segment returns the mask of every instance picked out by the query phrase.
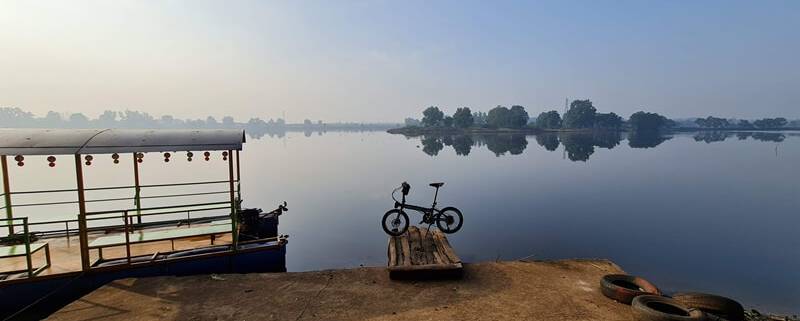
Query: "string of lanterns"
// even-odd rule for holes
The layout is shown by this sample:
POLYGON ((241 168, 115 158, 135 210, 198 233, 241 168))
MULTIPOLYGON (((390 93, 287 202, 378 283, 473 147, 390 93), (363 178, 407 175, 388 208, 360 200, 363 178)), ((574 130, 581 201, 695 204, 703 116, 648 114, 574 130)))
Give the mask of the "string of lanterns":
MULTIPOLYGON (((25 157, 22 155, 16 155, 14 159, 19 167, 25 166, 25 157)), ((91 166, 94 159, 93 155, 84 155, 84 164, 87 166, 91 166)), ((49 156, 46 158, 49 167, 56 167, 56 156, 49 156)), ((139 152, 134 154, 135 161, 138 163, 142 163, 144 159, 144 153, 139 152)), ((114 164, 120 164, 120 155, 114 152, 111 156, 114 164)), ((172 155, 169 151, 162 153, 165 162, 169 162, 172 155)), ((187 161, 192 162, 194 156, 194 152, 188 151, 186 154, 187 161)), ((211 156, 211 152, 206 151, 203 154, 205 161, 210 161, 211 156)), ((222 160, 227 161, 229 154, 226 150, 221 153, 222 157, 222 160)))

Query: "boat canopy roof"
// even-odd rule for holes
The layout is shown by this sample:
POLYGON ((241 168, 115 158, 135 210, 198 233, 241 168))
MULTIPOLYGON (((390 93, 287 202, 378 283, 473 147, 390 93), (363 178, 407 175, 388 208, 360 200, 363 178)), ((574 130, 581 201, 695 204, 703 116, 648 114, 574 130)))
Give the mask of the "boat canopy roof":
POLYGON ((145 152, 241 150, 245 139, 244 131, 233 129, 208 129, 200 130, 178 129, 0 129, 0 155, 61 155, 84 154, 99 154, 145 152))

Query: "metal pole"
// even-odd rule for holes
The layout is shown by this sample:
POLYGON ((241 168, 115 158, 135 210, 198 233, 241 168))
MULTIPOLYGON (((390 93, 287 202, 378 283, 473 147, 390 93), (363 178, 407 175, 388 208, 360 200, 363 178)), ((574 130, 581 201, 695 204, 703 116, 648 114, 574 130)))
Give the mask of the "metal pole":
POLYGON ((9 175, 7 160, 7 156, 5 155, 0 156, 0 161, 2 169, 3 181, 3 189, 4 193, 5 205, 6 216, 8 220, 9 236, 14 234, 14 228, 12 222, 13 216, 10 190, 9 175))
POLYGON ((124 226, 125 240, 126 250, 127 264, 130 265, 131 263, 131 254, 130 241, 129 220, 128 212, 126 209, 124 212, 124 221, 125 225, 124 226))
POLYGON ((234 190, 234 168, 232 151, 228 149, 228 155, 231 157, 228 157, 229 177, 229 186, 231 214, 232 231, 233 245, 233 249, 236 250, 238 243, 238 235, 237 231, 238 215, 236 208, 236 200, 234 190))
POLYGON ((236 177, 237 185, 236 183, 237 201, 237 209, 241 209, 241 201, 242 203, 241 194, 241 184, 240 163, 240 154, 239 150, 236 150, 236 177))
POLYGON ((77 185, 79 212, 78 219, 79 237, 82 267, 84 271, 88 271, 90 268, 90 262, 88 244, 88 231, 86 217, 86 208, 84 190, 84 186, 81 156, 80 154, 75 154, 75 159, 76 179, 77 185))
POLYGON ((26 256, 26 260, 28 271, 28 277, 33 277, 33 272, 32 259, 30 251, 30 240, 27 217, 22 219, 23 224, 24 238, 25 244, 26 256))
POLYGON ((137 214, 137 223, 140 224, 142 223, 141 216, 141 207, 140 188, 139 171, 139 167, 136 155, 137 154, 133 152, 134 179, 135 183, 135 194, 134 198, 137 214))

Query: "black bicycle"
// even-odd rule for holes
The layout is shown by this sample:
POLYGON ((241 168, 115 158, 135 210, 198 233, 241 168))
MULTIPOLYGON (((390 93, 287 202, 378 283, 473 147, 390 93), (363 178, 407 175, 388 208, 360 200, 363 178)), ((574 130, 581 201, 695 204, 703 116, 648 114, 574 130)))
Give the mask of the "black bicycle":
POLYGON ((431 183, 430 186, 436 188, 433 203, 430 208, 406 204, 406 197, 409 193, 411 187, 408 183, 403 182, 400 187, 393 190, 392 197, 395 202, 394 209, 390 210, 384 214, 382 221, 382 227, 387 234, 394 236, 399 236, 406 232, 409 226, 409 220, 408 216, 405 212, 406 209, 417 211, 423 214, 423 218, 420 224, 428 224, 428 228, 435 223, 442 232, 449 234, 457 232, 463 226, 463 217, 461 211, 454 207, 446 207, 440 210, 436 208, 439 188, 445 183, 431 183), (395 194, 398 190, 402 190, 402 201, 399 201, 395 198, 395 194))

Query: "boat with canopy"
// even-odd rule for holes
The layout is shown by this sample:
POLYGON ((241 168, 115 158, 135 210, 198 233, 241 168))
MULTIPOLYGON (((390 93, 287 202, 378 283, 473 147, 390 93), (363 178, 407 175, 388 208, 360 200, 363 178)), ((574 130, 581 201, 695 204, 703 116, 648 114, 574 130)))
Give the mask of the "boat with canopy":
MULTIPOLYGON (((287 210, 285 202, 269 213, 242 208, 240 155, 246 137, 243 130, 32 129, 1 129, 0 134, 0 165, 2 169, 2 195, 0 215, 0 317, 26 315, 41 316, 112 280, 133 277, 222 273, 273 272, 285 271, 285 251, 287 236, 277 234, 278 216, 287 210), (182 160, 190 164, 200 162, 221 162, 226 179, 147 184, 141 180, 144 160, 166 164, 182 160), (74 170, 74 188, 47 189, 47 184, 40 189, 22 190, 15 187, 15 182, 22 179, 28 185, 37 180, 24 177, 28 172, 10 174, 12 166, 35 167, 35 171, 74 170), (111 170, 132 171, 132 180, 126 184, 110 186, 88 186, 85 174, 96 167, 98 162, 108 162, 114 166, 111 170), (53 215, 55 207, 66 212, 60 216, 53 215)), ((172 180, 171 175, 163 174, 159 178, 172 180)))

